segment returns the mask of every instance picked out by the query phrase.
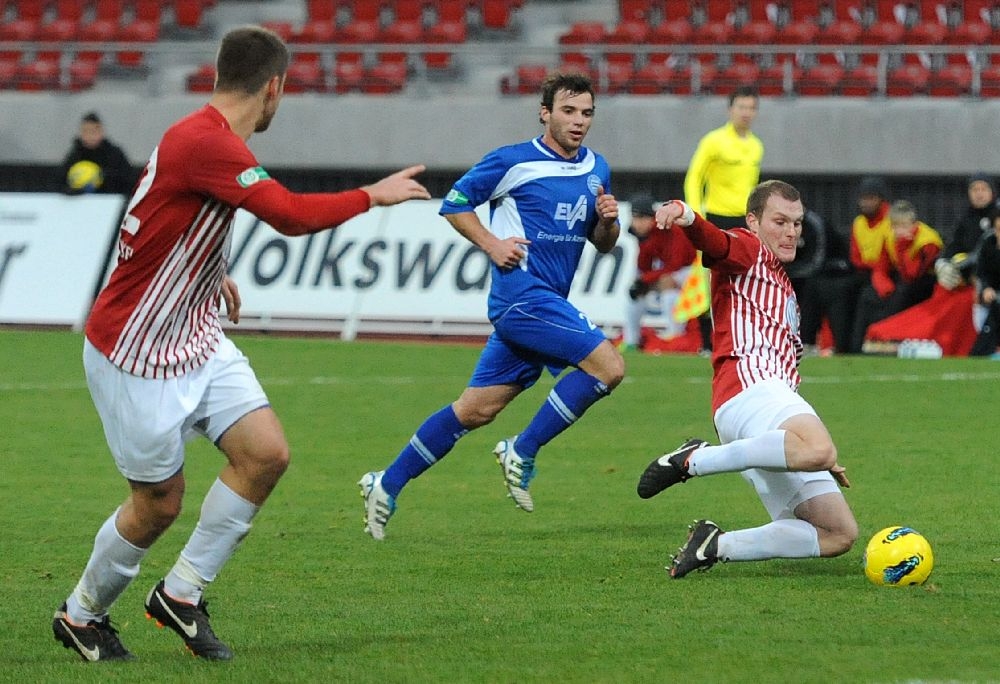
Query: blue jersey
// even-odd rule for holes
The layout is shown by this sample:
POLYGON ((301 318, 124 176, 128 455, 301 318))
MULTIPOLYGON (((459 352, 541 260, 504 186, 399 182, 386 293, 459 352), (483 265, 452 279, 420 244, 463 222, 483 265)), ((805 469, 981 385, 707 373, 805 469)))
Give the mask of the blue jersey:
POLYGON ((597 222, 596 199, 601 188, 610 193, 610 170, 605 158, 582 146, 573 159, 565 159, 544 145, 541 136, 532 140, 499 148, 489 153, 458 180, 444 201, 439 213, 443 215, 467 212, 488 201, 490 205, 489 230, 499 238, 524 237, 532 242, 524 248, 527 255, 516 268, 502 269, 493 264, 488 309, 489 319, 494 320, 514 305, 557 295, 566 299, 586 241, 597 222))

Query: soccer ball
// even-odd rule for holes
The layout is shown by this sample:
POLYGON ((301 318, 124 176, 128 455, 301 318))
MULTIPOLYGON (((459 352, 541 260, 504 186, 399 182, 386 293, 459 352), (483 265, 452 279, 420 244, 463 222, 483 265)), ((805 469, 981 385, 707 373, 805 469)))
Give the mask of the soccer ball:
POLYGON ((862 561, 866 575, 871 582, 877 585, 894 586, 918 585, 925 582, 931 573, 934 561, 931 546, 924 536, 910 527, 898 526, 890 526, 876 533, 867 544, 862 561))
POLYGON ((68 170, 66 182, 71 189, 83 192, 92 192, 101 187, 103 183, 103 174, 100 166, 92 161, 82 160, 73 164, 68 170))

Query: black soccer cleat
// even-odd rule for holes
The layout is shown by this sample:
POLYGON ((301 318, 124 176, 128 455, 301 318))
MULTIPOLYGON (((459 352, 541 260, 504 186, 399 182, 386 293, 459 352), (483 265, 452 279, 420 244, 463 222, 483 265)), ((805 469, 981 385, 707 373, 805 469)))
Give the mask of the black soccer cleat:
POLYGON ((670 576, 676 580, 695 570, 706 571, 718 561, 718 538, 723 532, 714 522, 707 520, 699 520, 689 527, 690 531, 687 541, 678 551, 677 555, 673 556, 669 568, 670 576))
POLYGON ((211 660, 232 660, 233 651, 215 635, 210 625, 205 600, 196 605, 173 599, 164 592, 164 582, 162 579, 148 594, 145 604, 147 618, 155 620, 158 627, 167 627, 179 634, 193 655, 211 660))
POLYGON ((691 477, 687 469, 687 460, 694 451, 705 446, 709 446, 708 442, 695 438, 690 438, 673 451, 655 459, 649 464, 641 476, 637 486, 637 494, 644 499, 651 498, 665 489, 675 484, 684 482, 691 477))
POLYGON ((55 639, 66 648, 74 650, 87 662, 123 660, 122 661, 134 660, 135 656, 125 648, 118 637, 118 631, 111 625, 108 615, 99 621, 91 620, 85 625, 75 625, 68 619, 67 606, 65 602, 54 615, 52 626, 55 639))

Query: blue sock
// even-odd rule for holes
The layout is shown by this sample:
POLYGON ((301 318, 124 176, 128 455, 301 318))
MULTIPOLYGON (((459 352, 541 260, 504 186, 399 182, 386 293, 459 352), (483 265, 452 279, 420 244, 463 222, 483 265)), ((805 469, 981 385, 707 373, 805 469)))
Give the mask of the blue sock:
POLYGON ((381 483, 386 492, 395 498, 407 483, 421 474, 442 458, 453 448, 457 441, 470 431, 459 422, 450 404, 426 419, 394 461, 384 472, 381 483))
POLYGON ((592 404, 611 393, 605 383, 577 368, 559 380, 550 392, 547 399, 526 428, 517 438, 515 446, 517 453, 523 458, 534 458, 538 450, 579 419, 592 404))

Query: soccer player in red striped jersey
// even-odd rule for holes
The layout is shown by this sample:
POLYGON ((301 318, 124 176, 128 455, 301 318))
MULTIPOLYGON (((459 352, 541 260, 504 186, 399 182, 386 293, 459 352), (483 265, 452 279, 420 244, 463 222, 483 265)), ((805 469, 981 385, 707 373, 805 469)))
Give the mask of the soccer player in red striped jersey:
POLYGON ((87 661, 131 659, 108 618, 108 610, 134 578, 148 549, 179 515, 184 489, 184 442, 197 435, 210 438, 228 461, 207 493, 196 528, 170 572, 147 593, 146 615, 177 632, 194 655, 217 660, 232 659, 232 650, 212 633, 202 594, 249 531, 252 519, 286 470, 290 452, 281 426, 247 360, 223 333, 219 318, 220 299, 225 301, 228 317, 238 323, 240 302, 237 286, 226 276, 233 217, 238 207, 249 211, 285 235, 301 235, 334 227, 374 206, 431 197, 415 178, 425 167, 412 166, 365 187, 338 193, 294 194, 269 177, 246 145, 252 134, 266 131, 281 101, 290 52, 277 35, 259 26, 236 27, 223 37, 217 56, 217 80, 209 103, 169 127, 153 151, 128 204, 120 229, 117 266, 93 307, 85 328, 84 364, 89 387, 117 467, 130 484, 130 495, 99 529, 90 559, 79 583, 53 618, 54 637, 87 661))
POLYGON ((676 199, 657 209, 657 225, 664 229, 682 229, 703 255, 704 263, 712 272, 713 363, 712 408, 720 445, 712 446, 700 439, 690 439, 674 451, 652 461, 642 475, 637 488, 641 498, 650 498, 668 487, 692 478, 727 472, 740 472, 755 488, 772 521, 760 527, 725 532, 711 520, 698 520, 670 566, 671 577, 679 578, 696 569, 705 570, 719 561, 746 561, 779 558, 832 557, 849 551, 856 539, 859 528, 839 486, 850 486, 829 432, 812 407, 797 393, 802 346, 799 334, 799 312, 795 294, 783 265, 794 260, 805 211, 798 191, 786 182, 771 180, 757 185, 747 204, 747 227, 722 231, 676 199))

